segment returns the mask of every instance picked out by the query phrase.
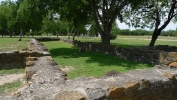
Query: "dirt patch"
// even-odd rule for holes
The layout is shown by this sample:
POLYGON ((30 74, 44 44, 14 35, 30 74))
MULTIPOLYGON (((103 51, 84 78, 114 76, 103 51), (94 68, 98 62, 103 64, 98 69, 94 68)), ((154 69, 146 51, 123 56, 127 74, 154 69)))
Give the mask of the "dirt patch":
POLYGON ((65 72, 70 72, 68 71, 74 70, 74 67, 70 66, 66 66, 63 68, 60 69, 65 72))
POLYGON ((23 73, 19 74, 12 74, 8 75, 0 76, 0 85, 2 85, 6 83, 10 83, 14 81, 22 78, 25 77, 25 74, 23 73))

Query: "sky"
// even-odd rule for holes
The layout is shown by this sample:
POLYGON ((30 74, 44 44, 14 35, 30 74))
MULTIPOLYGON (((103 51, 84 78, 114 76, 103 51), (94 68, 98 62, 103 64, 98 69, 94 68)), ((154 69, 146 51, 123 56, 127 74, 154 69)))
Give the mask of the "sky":
MULTIPOLYGON (((119 28, 122 29, 126 29, 135 30, 135 28, 131 27, 130 27, 124 23, 120 23, 120 21, 117 21, 118 25, 119 28)), ((176 30, 177 26, 177 22, 175 25, 173 22, 169 23, 168 26, 163 30, 176 30)), ((6 1, 4 0, 0 0, 0 2, 2 1, 6 1)), ((144 28, 147 30, 150 30, 146 28, 144 28)), ((11 1, 15 1, 17 0, 13 0, 11 1)))
MULTIPOLYGON (((135 30, 135 28, 131 27, 130 27, 124 23, 122 23, 119 21, 117 21, 118 27, 121 29, 126 29, 135 30)), ((176 30, 177 26, 177 23, 174 24, 172 21, 171 24, 170 22, 164 30, 176 30)), ((145 30, 150 30, 147 28, 145 28, 145 30)), ((152 29, 151 28, 151 30, 152 30, 152 29)))

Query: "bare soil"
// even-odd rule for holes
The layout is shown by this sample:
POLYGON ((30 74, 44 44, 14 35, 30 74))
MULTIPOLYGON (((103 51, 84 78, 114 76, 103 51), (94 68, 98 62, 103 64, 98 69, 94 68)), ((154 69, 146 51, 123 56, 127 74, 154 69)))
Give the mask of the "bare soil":
POLYGON ((6 83, 10 83, 16 80, 21 79, 26 76, 25 75, 24 73, 19 73, 21 74, 12 74, 8 75, 0 76, 0 85, 2 85, 6 83))

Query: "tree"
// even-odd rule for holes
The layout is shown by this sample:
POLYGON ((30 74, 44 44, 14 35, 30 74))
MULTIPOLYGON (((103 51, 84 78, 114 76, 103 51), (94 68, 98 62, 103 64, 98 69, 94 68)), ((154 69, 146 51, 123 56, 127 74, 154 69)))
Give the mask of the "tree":
POLYGON ((144 0, 87 0, 89 3, 91 7, 92 11, 92 12, 94 19, 95 22, 99 32, 101 35, 101 41, 103 45, 110 45, 110 32, 112 28, 112 23, 115 22, 115 21, 118 16, 118 18, 122 23, 123 15, 122 17, 122 12, 128 8, 130 4, 136 5, 140 3, 142 2, 140 1, 146 1, 144 0))
POLYGON ((1 2, 0 7, 0 29, 2 32, 2 38, 4 34, 8 31, 10 31, 9 28, 11 26, 12 22, 11 18, 12 14, 11 16, 12 11, 12 7, 11 7, 13 3, 14 2, 8 1, 3 1, 5 2, 1 2))
POLYGON ((154 29, 151 41, 149 45, 150 46, 154 46, 155 43, 158 37, 161 33, 164 28, 169 24, 172 19, 176 16, 177 12, 177 0, 149 0, 148 2, 144 2, 136 7, 132 7, 132 9, 128 9, 132 11, 132 13, 125 13, 125 19, 130 26, 130 23, 128 22, 131 22, 131 25, 135 27, 139 27, 143 28, 146 27, 150 28, 154 28, 154 29), (135 10, 132 10, 133 9, 135 10), (128 20, 129 19, 131 20, 128 20))
POLYGON ((115 21, 112 26, 112 28, 110 34, 110 39, 116 39, 118 34, 120 30, 118 27, 117 23, 115 21))
POLYGON ((31 29, 33 31, 39 31, 41 28, 43 17, 45 15, 48 13, 48 9, 46 8, 48 3, 47 1, 37 0, 22 0, 24 1, 19 0, 19 2, 21 1, 20 5, 17 11, 17 20, 21 28, 20 27, 21 32, 19 41, 21 40, 22 30, 23 28, 25 31, 29 31, 31 29))
POLYGON ((72 31, 71 29, 71 34, 73 34, 73 41, 76 33, 76 30, 80 27, 87 24, 88 22, 89 24, 89 20, 91 16, 90 14, 91 10, 90 12, 90 7, 88 3, 83 0, 61 0, 60 3, 60 7, 59 12, 61 20, 67 21, 70 24, 68 25, 70 29, 69 30, 72 28, 70 28, 71 24, 73 26, 72 31))
POLYGON ((138 35, 136 36, 141 35, 148 35, 149 33, 147 30, 137 29, 136 30, 132 30, 131 33, 131 35, 138 35))
POLYGON ((89 33, 90 35, 94 35, 98 36, 99 34, 98 35, 98 30, 94 21, 93 22, 92 20, 91 25, 89 29, 89 33))

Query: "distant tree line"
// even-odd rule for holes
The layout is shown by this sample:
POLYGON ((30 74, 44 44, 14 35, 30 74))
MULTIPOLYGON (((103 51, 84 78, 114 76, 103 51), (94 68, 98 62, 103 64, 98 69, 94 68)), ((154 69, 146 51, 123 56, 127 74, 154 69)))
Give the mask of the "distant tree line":
MULTIPOLYGON (((139 36, 152 35, 153 33, 153 31, 144 30, 140 29, 133 30, 127 29, 120 29, 117 33, 117 34, 122 35, 126 35, 139 36)), ((162 31, 160 36, 177 36, 177 31, 175 30, 167 30, 165 31, 166 30, 162 31)))

